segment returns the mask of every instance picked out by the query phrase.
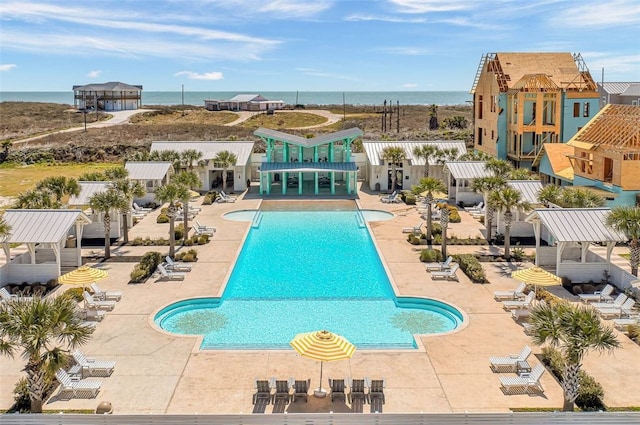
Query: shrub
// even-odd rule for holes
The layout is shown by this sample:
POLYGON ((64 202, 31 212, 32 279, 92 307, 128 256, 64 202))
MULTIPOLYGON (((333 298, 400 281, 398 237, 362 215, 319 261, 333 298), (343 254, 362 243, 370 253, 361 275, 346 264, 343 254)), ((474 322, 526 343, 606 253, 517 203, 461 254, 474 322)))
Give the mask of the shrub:
POLYGON ((442 262, 443 260, 443 256, 441 251, 437 249, 425 249, 421 251, 420 257, 420 261, 423 262, 442 262))
POLYGON ((29 386, 28 382, 26 378, 21 378, 16 384, 13 391, 14 397, 14 404, 10 411, 23 413, 30 412, 31 405, 30 404, 29 390, 29 386))
POLYGON ((487 283, 488 281, 486 277, 485 272, 482 266, 478 260, 474 255, 470 254, 461 254, 457 255, 453 255, 453 259, 459 264, 461 270, 470 278, 472 282, 477 283, 487 283))
POLYGON ((202 204, 205 205, 209 205, 213 204, 218 197, 218 192, 216 191, 209 191, 204 196, 202 204))
POLYGON ((164 213, 160 213, 157 218, 157 222, 158 224, 165 223, 169 223, 169 217, 164 213))
POLYGON ((413 245, 420 245, 421 243, 421 238, 415 235, 411 234, 409 234, 407 238, 407 241, 413 245))
POLYGON ((414 194, 410 193, 404 197, 404 201, 406 205, 415 205, 416 203, 416 197, 414 194))
MULTIPOLYGON (((203 245, 209 243, 209 235, 200 235, 197 239, 197 244, 199 245, 203 245)), ((194 236, 195 238, 195 235, 194 236)))
POLYGON ((130 275, 130 283, 138 283, 142 282, 152 275, 155 271, 157 267, 162 261, 163 258, 161 253, 155 251, 151 251, 143 255, 140 262, 135 266, 130 275))
POLYGON ((197 261, 197 250, 195 249, 189 249, 188 251, 184 252, 177 253, 174 258, 178 261, 189 262, 193 262, 197 261))
POLYGON ((83 294, 84 288, 82 287, 74 287, 66 290, 63 295, 64 296, 68 297, 73 299, 74 301, 79 302, 83 301, 83 294))
POLYGON ((511 254, 513 259, 518 262, 522 261, 526 256, 526 254, 523 248, 518 247, 514 247, 512 250, 511 254))
POLYGON ((446 207, 449 211, 449 222, 452 223, 460 223, 461 221, 461 217, 456 206, 447 204, 448 203, 438 203, 436 204, 438 208, 442 208, 446 207))
POLYGON ((150 276, 145 269, 139 267, 139 265, 136 265, 130 274, 130 283, 139 283, 143 282, 150 276))
POLYGON ((177 241, 182 239, 184 235, 184 225, 182 224, 180 224, 174 227, 174 237, 177 241))
POLYGON ((627 329, 627 336, 633 341, 637 344, 640 344, 640 326, 638 325, 629 325, 627 329))

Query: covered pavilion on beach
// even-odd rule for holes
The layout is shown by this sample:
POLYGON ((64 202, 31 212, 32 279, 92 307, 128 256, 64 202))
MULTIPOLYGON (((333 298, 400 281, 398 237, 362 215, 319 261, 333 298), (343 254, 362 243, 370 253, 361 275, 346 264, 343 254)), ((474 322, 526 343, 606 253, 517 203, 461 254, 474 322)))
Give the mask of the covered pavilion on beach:
POLYGON ((308 194, 319 195, 323 194, 340 195, 353 195, 357 187, 357 174, 359 170, 353 157, 351 145, 355 139, 363 135, 363 131, 358 128, 353 128, 311 138, 306 138, 270 129, 260 128, 255 131, 254 135, 258 136, 266 143, 266 152, 259 168, 260 184, 260 194, 269 195, 279 190, 282 195, 293 194, 301 195, 308 194))

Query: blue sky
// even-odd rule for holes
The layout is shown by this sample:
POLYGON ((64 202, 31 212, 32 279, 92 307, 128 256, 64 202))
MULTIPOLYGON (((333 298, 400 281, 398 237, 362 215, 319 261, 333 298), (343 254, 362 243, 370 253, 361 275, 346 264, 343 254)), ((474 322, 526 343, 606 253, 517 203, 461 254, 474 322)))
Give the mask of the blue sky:
POLYGON ((595 80, 600 81, 603 66, 606 81, 640 81, 640 0, 202 0, 183 0, 21 1, 3 0, 0 4, 0 91, 68 91, 74 85, 112 81, 143 85, 145 90, 179 91, 182 83, 188 91, 300 90, 305 91, 468 91, 472 84, 481 55, 488 52, 552 51, 581 52, 595 80))

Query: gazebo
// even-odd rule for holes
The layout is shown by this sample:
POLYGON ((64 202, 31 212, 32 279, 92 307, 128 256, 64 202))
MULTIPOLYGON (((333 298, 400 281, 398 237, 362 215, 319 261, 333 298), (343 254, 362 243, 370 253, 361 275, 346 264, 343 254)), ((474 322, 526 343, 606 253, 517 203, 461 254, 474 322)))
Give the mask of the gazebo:
MULTIPOLYGON (((605 225, 606 217, 610 213, 610 208, 541 208, 533 211, 524 221, 533 224, 536 241, 536 253, 535 264, 539 266, 555 266, 555 274, 576 281, 600 280, 604 269, 612 273, 611 255, 616 243, 626 241, 626 237, 605 225), (590 245, 594 243, 606 244, 606 259, 589 250, 590 245), (548 247, 541 246, 542 238, 548 242, 548 247)), ((625 279, 619 279, 623 284, 625 279)))
POLYGON ((444 168, 448 173, 448 188, 449 200, 456 204, 476 204, 483 199, 483 194, 473 192, 471 188, 474 179, 491 176, 491 172, 485 168, 487 162, 483 161, 446 161, 444 168))
POLYGON ((9 209, 4 214, 4 219, 10 227, 10 235, 1 243, 7 261, 0 269, 0 284, 11 282, 43 282, 60 276, 62 267, 78 267, 82 265, 81 250, 81 239, 84 226, 90 224, 91 220, 80 210, 63 209, 57 210, 52 209, 14 210, 9 209), (14 244, 25 244, 27 251, 11 259, 11 249, 14 244))

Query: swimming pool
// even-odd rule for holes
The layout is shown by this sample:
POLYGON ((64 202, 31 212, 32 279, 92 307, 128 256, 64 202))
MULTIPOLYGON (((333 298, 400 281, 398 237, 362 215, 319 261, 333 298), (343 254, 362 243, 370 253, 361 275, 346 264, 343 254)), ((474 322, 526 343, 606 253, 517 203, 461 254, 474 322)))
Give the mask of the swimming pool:
POLYGON ((201 349, 289 349, 289 342, 297 333, 325 329, 341 334, 361 349, 417 348, 413 334, 441 333, 455 329, 462 321, 461 313, 447 304, 427 299, 396 297, 360 212, 348 211, 268 211, 257 214, 242 211, 244 220, 252 220, 252 226, 221 298, 202 298, 182 301, 166 307, 156 314, 155 321, 161 328, 173 333, 204 335, 201 349))

